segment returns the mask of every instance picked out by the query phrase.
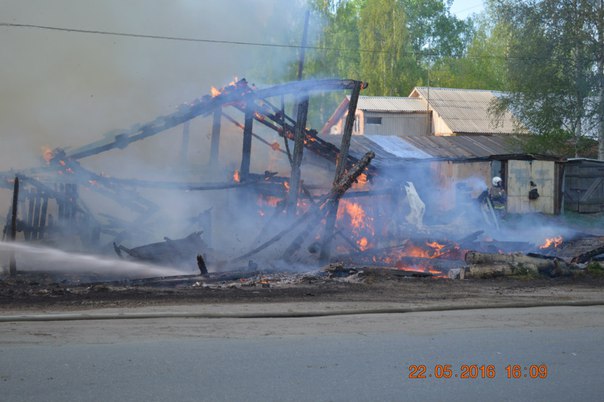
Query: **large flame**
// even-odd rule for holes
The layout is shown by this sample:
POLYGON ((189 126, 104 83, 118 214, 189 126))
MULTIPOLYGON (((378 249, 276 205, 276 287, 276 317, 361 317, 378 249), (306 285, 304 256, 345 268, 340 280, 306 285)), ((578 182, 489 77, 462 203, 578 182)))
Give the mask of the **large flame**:
POLYGON ((372 217, 367 215, 366 211, 360 203, 358 203, 343 199, 340 202, 337 215, 338 226, 346 229, 351 234, 353 239, 361 251, 365 251, 372 246, 371 241, 375 236, 375 231, 372 217))

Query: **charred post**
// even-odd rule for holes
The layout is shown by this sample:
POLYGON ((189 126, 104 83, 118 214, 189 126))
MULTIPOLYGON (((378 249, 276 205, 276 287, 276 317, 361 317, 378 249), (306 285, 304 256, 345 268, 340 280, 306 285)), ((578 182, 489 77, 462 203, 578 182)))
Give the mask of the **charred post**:
MULTIPOLYGON (((17 223, 18 208, 19 190, 19 178, 15 176, 13 191, 12 207, 11 224, 10 237, 12 242, 16 241, 17 223)), ((13 250, 10 255, 9 271, 9 275, 12 277, 16 276, 17 269, 15 255, 13 250)))
POLYGON ((25 223, 26 223, 24 230, 24 237, 25 241, 29 241, 31 238, 31 229, 33 226, 34 201, 35 200, 31 190, 25 192, 25 198, 28 205, 27 215, 25 223))
POLYGON ((42 197, 43 199, 41 211, 40 216, 38 238, 41 239, 44 237, 46 229, 46 220, 48 208, 48 203, 49 199, 48 195, 45 192, 42 197))
POLYGON ((208 272, 203 256, 198 254, 196 258, 197 262, 198 269, 200 270, 200 275, 204 276, 208 274, 208 272))
POLYGON ((32 224, 31 231, 31 240, 37 240, 38 238, 39 232, 40 216, 42 199, 40 194, 37 190, 33 193, 34 199, 34 211, 32 224))
POLYGON ((251 157, 252 135, 252 131, 254 118, 254 114, 253 101, 249 98, 245 110, 245 116, 243 136, 243 144, 241 166, 240 170, 241 182, 246 181, 249 175, 250 171, 251 157))
POLYGON ((310 10, 307 10, 305 14, 305 18, 303 34, 300 50, 297 78, 300 82, 302 79, 304 66, 305 56, 305 50, 307 43, 308 30, 310 14, 310 10))
POLYGON ((294 148, 292 158, 290 189, 288 199, 288 206, 287 210, 289 215, 295 215, 297 206, 298 195, 300 186, 301 170, 301 165, 303 154, 306 124, 309 104, 308 96, 304 96, 303 100, 298 104, 297 119, 295 127, 295 135, 294 148))
POLYGON ((220 138, 221 128, 222 108, 216 108, 213 114, 213 118, 211 138, 210 159, 210 165, 212 169, 216 169, 218 167, 219 149, 220 138))
MULTIPOLYGON (((334 180, 334 187, 344 173, 346 168, 352 132, 359 95, 364 83, 360 81, 355 81, 351 94, 351 98, 348 107, 348 112, 339 153, 336 162, 336 168, 334 180)), ((320 255, 320 260, 323 264, 329 261, 331 252, 331 243, 333 238, 332 234, 334 230, 338 207, 339 207, 339 198, 336 198, 328 204, 324 237, 325 241, 323 243, 320 255)))

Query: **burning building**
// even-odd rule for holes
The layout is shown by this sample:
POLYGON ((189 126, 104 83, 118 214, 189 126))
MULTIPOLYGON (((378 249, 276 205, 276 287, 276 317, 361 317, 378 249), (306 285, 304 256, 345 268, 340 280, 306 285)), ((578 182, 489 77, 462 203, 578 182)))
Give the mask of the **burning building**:
POLYGON ((429 275, 441 275, 466 265, 464 250, 498 251, 529 251, 535 244, 506 241, 493 243, 493 227, 483 218, 475 200, 496 168, 507 181, 511 212, 524 212, 529 183, 539 183, 540 204, 545 212, 555 213, 560 201, 548 195, 559 181, 558 160, 496 153, 497 141, 489 138, 492 148, 486 148, 487 139, 451 137, 439 141, 417 137, 413 143, 394 136, 352 136, 357 99, 366 84, 360 81, 331 79, 294 82, 261 89, 240 79, 178 108, 174 113, 113 133, 99 141, 79 148, 44 149, 41 166, 2 174, 2 185, 18 196, 8 212, 4 232, 5 237, 22 236, 23 240, 55 244, 62 238, 64 247, 94 252, 107 252, 157 263, 180 264, 216 271, 245 266, 269 265, 282 268, 296 266, 314 267, 336 261, 416 271, 429 275), (84 167, 85 160, 114 150, 118 151, 182 125, 182 155, 186 155, 190 135, 188 123, 195 118, 211 119, 209 158, 196 180, 168 180, 116 177, 84 167), (309 104, 314 94, 335 91, 351 91, 342 136, 319 136, 317 131, 307 127, 309 104), (227 134, 238 147, 220 150, 227 134), (445 157, 434 150, 456 153, 456 157, 445 157), (19 191, 15 185, 15 176, 22 185, 19 191), (99 197, 111 201, 99 205, 99 197), (224 163, 226 153, 232 161, 224 163))

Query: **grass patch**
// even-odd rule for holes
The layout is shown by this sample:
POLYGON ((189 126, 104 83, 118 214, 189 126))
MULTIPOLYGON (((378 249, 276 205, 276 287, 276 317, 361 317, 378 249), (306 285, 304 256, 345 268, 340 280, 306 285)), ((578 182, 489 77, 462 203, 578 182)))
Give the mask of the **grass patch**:
POLYGON ((598 262, 593 261, 588 264, 586 268, 586 272, 593 276, 604 276, 604 267, 598 262))

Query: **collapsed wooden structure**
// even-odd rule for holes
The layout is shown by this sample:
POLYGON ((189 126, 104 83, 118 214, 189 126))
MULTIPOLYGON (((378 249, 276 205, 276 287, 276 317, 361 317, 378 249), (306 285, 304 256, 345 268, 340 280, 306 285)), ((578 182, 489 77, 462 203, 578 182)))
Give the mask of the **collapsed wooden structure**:
MULTIPOLYGON (((45 165, 16 172, 0 173, 0 186, 13 190, 14 200, 8 212, 3 238, 14 239, 17 232, 22 232, 25 241, 43 240, 54 235, 77 235, 89 249, 99 248, 102 235, 111 237, 110 246, 118 255, 161 264, 193 264, 207 274, 206 261, 217 267, 232 267, 244 264, 261 252, 283 239, 290 240, 279 258, 292 262, 303 251, 317 256, 320 265, 335 260, 349 264, 422 272, 422 276, 441 276, 448 271, 463 269, 471 275, 481 269, 467 270, 468 266, 477 266, 491 260, 497 265, 508 264, 508 268, 488 272, 492 274, 506 274, 515 272, 510 266, 535 266, 538 272, 560 273, 560 262, 553 263, 556 269, 538 267, 552 267, 551 259, 540 256, 527 256, 541 261, 496 257, 505 252, 535 252, 533 244, 507 242, 479 242, 476 237, 445 240, 441 238, 427 238, 413 226, 396 234, 407 236, 406 240, 394 239, 388 244, 367 246, 366 238, 351 238, 349 233, 336 226, 339 203, 347 195, 357 197, 386 197, 398 201, 400 189, 377 188, 367 191, 349 191, 356 182, 373 178, 380 173, 372 161, 376 155, 370 150, 358 159, 349 153, 357 99, 361 91, 368 84, 352 80, 319 80, 299 81, 263 89, 256 88, 243 79, 179 107, 176 112, 116 133, 109 138, 75 149, 58 148, 47 153, 45 165), (212 191, 253 188, 265 193, 279 195, 274 217, 286 215, 292 220, 286 228, 273 229, 270 218, 261 233, 266 234, 265 238, 246 252, 236 256, 221 256, 210 249, 211 221, 208 210, 199 214, 201 225, 206 232, 206 242, 201 241, 199 232, 175 241, 169 239, 143 247, 129 248, 122 244, 128 233, 145 225, 159 209, 157 204, 136 190, 142 188, 199 191, 212 191), (237 179, 226 182, 173 182, 105 177, 82 166, 80 160, 114 149, 123 149, 134 143, 159 134, 182 124, 188 131, 188 122, 199 116, 212 117, 210 167, 218 163, 221 125, 224 120, 232 123, 242 130, 241 160, 237 179), (307 128, 308 103, 311 92, 350 90, 347 115, 339 146, 319 137, 316 130, 307 128), (255 173, 251 170, 252 140, 257 140, 274 149, 275 145, 254 132, 255 123, 277 134, 283 141, 284 149, 276 148, 286 156, 291 169, 290 177, 280 177, 274 172, 255 173), (323 193, 313 194, 301 176, 301 166, 305 150, 327 161, 335 169, 330 189, 319 189, 323 193), (79 193, 82 186, 131 210, 134 219, 122 220, 107 213, 95 214, 80 200, 79 193), (332 257, 334 239, 341 239, 348 247, 349 252, 332 257), (284 96, 294 96, 296 117, 286 114, 284 96), (229 114, 229 107, 243 113, 243 124, 229 114), (494 257, 479 259, 468 251, 494 257), (50 213, 52 203, 57 216, 50 213), (300 200, 305 200, 305 208, 300 207, 300 200)), ((571 264, 584 263, 602 254, 600 243, 571 264)))
MULTIPOLYGON (((159 209, 155 203, 138 192, 136 188, 151 188, 196 191, 210 191, 249 187, 267 187, 283 196, 286 210, 291 217, 298 214, 298 198, 303 197, 313 202, 313 214, 319 216, 335 216, 339 199, 350 187, 359 174, 374 174, 370 154, 361 161, 347 154, 353 120, 348 123, 349 130, 339 147, 318 137, 316 131, 306 127, 310 93, 350 89, 353 99, 357 99, 365 83, 351 80, 321 80, 299 81, 259 90, 242 79, 184 105, 180 106, 176 112, 116 133, 109 138, 75 149, 56 148, 45 153, 46 165, 16 172, 0 173, 0 186, 11 189, 16 179, 21 182, 20 195, 15 191, 15 200, 7 215, 16 214, 20 202, 20 216, 13 225, 8 217, 4 230, 4 238, 12 231, 22 232, 26 241, 45 239, 54 235, 77 231, 87 244, 98 244, 101 234, 112 236, 118 251, 125 235, 131 228, 143 225, 159 209), (236 180, 227 182, 191 183, 111 178, 88 170, 79 163, 82 159, 115 149, 123 149, 134 143, 156 135, 181 124, 187 129, 187 123, 197 116, 213 116, 210 165, 217 163, 222 120, 231 121, 243 130, 241 161, 236 180), (273 172, 255 173, 250 170, 252 137, 274 147, 253 131, 254 122, 277 133, 283 140, 286 155, 291 167, 290 178, 279 177, 273 172), (318 204, 301 178, 300 169, 304 149, 326 160, 335 166, 336 173, 332 190, 318 204), (80 187, 85 187, 104 197, 114 200, 134 213, 134 219, 128 222, 108 214, 94 215, 78 197, 80 187), (293 96, 297 106, 295 119, 285 112, 284 96, 293 96), (227 113, 229 107, 244 113, 244 122, 240 123, 227 113), (59 215, 53 215, 49 210, 49 203, 53 204, 59 215), (270 98, 278 98, 281 104, 277 108, 270 98)), ((329 218, 326 227, 326 238, 332 238, 334 219, 329 218)), ((324 258, 329 259, 329 244, 323 250, 324 258)), ((350 116, 354 116, 354 102, 350 102, 350 116)))

